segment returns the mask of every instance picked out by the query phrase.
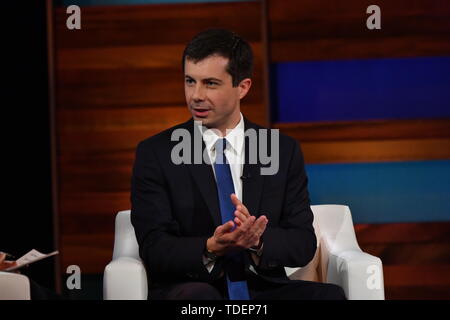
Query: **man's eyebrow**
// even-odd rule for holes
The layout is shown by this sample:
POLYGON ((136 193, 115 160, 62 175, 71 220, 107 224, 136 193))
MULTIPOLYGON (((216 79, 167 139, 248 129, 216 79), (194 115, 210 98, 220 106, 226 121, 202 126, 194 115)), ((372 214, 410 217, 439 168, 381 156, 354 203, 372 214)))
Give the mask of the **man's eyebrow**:
POLYGON ((219 79, 212 77, 208 78, 203 79, 204 82, 213 81, 219 82, 222 83, 223 81, 219 79))
MULTIPOLYGON (((222 83, 223 81, 217 78, 211 77, 203 79, 202 80, 203 82, 214 81, 222 83)), ((194 78, 189 75, 185 75, 186 80, 187 79, 190 79, 195 80, 194 78)))

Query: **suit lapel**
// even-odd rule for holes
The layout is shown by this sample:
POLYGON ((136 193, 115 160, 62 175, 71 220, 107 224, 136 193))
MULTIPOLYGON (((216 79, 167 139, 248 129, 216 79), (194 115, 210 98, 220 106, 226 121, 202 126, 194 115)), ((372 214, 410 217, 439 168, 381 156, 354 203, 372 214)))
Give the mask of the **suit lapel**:
MULTIPOLYGON (((249 155, 250 147, 249 143, 249 139, 246 135, 244 142, 245 157, 245 161, 243 169, 242 189, 243 197, 242 202, 247 208, 251 215, 255 215, 257 217, 262 213, 258 212, 260 203, 264 180, 264 176, 261 175, 260 172, 261 165, 258 158, 256 163, 250 163, 249 155)), ((256 131, 257 138, 256 143, 258 143, 259 136, 258 133, 258 129, 255 125, 244 118, 245 124, 245 130, 252 129, 256 131)))
MULTIPOLYGON (((188 129, 191 133, 191 137, 194 137, 191 142, 192 149, 191 150, 191 164, 188 164, 187 166, 208 208, 212 218, 215 226, 221 225, 221 218, 219 205, 218 198, 217 188, 213 171, 212 166, 208 164, 203 161, 199 164, 194 163, 194 141, 196 135, 201 133, 193 131, 199 129, 195 127, 193 119, 191 119, 188 129)), ((200 135, 202 155, 204 150, 205 150, 206 146, 203 140, 200 135)))

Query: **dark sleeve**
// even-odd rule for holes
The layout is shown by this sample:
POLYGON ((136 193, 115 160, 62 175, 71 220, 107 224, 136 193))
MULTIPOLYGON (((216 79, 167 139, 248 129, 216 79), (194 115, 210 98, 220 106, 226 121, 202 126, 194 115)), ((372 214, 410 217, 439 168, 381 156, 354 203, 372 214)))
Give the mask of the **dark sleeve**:
POLYGON ((279 223, 275 226, 269 224, 263 236, 264 246, 260 262, 258 267, 264 269, 270 269, 282 266, 289 267, 301 267, 307 265, 312 259, 315 253, 317 246, 316 238, 313 226, 313 215, 310 205, 310 201, 307 186, 308 181, 305 170, 303 156, 298 143, 292 139, 292 150, 286 182, 285 197, 283 201, 283 209, 279 223))
POLYGON ((132 176, 131 195, 131 221, 134 227, 139 247, 139 253, 150 273, 150 279, 152 273, 161 275, 165 274, 169 277, 175 279, 189 278, 206 281, 211 277, 204 265, 202 259, 207 237, 189 237, 181 236, 179 225, 172 215, 171 202, 166 179, 163 174, 162 168, 153 150, 152 146, 148 140, 138 144, 132 176))

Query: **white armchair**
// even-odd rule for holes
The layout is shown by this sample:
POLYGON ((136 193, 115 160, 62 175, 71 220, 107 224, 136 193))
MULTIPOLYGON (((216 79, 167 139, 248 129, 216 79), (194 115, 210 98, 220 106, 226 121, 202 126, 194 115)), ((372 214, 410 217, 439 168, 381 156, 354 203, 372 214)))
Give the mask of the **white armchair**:
POLYGON ((116 217, 115 224, 115 236, 113 254, 113 259, 106 267, 104 272, 103 287, 103 296, 105 300, 146 300, 148 292, 146 271, 143 263, 139 256, 139 249, 133 226, 130 219, 130 210, 119 212, 116 217))
MULTIPOLYGON (((337 284, 343 288, 348 299, 353 300, 384 300, 384 287, 382 263, 379 258, 362 252, 357 243, 350 211, 348 207, 343 205, 316 205, 311 207, 314 214, 314 227, 318 241, 318 249, 314 258, 308 265, 302 268, 286 268, 288 276, 292 279, 312 280, 337 284)), ((130 210, 119 212, 116 217, 114 250, 113 259, 106 267, 104 272, 103 295, 105 300, 147 299, 148 290, 147 285, 147 276, 144 265, 139 256, 138 246, 133 227, 130 220, 130 210)))
POLYGON ((0 300, 30 300, 30 283, 28 277, 24 275, 15 273, 7 272, 0 272, 0 300))

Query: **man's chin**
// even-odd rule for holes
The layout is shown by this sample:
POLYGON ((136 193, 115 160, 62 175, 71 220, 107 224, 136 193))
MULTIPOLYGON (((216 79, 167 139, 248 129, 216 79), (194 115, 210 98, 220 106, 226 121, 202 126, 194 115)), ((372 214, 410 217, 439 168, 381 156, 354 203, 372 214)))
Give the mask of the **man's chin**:
POLYGON ((193 115, 193 117, 194 121, 199 122, 204 126, 208 126, 210 125, 212 121, 207 117, 198 117, 193 115))

